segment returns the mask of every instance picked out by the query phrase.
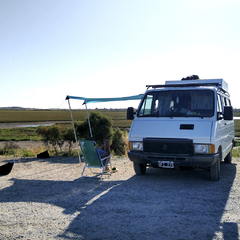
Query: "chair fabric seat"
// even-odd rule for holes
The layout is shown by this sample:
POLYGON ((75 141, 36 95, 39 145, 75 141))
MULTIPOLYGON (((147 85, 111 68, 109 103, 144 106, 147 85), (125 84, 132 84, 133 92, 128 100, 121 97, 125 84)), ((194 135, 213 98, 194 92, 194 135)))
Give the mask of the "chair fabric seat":
MULTIPOLYGON (((98 176, 99 174, 101 179, 103 175, 105 170, 105 168, 109 163, 111 166, 111 160, 110 162, 111 155, 101 159, 100 155, 99 153, 95 142, 90 140, 84 140, 80 139, 79 141, 83 156, 85 164, 82 173, 82 177, 100 177, 98 176), (94 175, 95 176, 88 176, 83 174, 88 167, 94 175), (92 169, 99 169, 102 171, 100 172, 93 172, 92 169)), ((107 174, 111 174, 111 170, 110 169, 110 173, 105 173, 107 174)))

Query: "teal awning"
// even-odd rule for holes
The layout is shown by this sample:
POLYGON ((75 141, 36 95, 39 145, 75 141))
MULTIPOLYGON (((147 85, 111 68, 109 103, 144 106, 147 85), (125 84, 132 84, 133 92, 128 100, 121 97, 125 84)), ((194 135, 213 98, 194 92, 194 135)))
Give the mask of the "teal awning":
POLYGON ((144 94, 141 94, 137 95, 125 97, 111 98, 88 98, 75 96, 71 96, 67 95, 66 99, 67 99, 83 100, 84 102, 84 104, 92 102, 92 103, 97 102, 102 102, 119 101, 123 101, 134 100, 138 100, 142 99, 143 95, 144 94))

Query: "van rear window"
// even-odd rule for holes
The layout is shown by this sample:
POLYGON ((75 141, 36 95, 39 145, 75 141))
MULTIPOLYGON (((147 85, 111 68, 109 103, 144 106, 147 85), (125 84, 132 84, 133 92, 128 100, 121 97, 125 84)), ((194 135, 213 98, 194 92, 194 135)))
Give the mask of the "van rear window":
POLYGON ((214 92, 211 90, 178 90, 174 91, 156 91, 148 92, 145 96, 139 109, 138 113, 138 117, 212 117, 214 114, 214 92))

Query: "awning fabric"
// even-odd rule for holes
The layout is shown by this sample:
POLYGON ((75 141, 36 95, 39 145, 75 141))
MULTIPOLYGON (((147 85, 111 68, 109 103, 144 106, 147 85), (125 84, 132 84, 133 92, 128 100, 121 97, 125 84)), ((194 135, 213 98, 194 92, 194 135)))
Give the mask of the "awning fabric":
POLYGON ((140 95, 136 95, 127 97, 111 98, 88 98, 75 96, 71 96, 67 95, 66 99, 70 99, 83 100, 84 102, 84 104, 89 103, 103 102, 116 101, 121 101, 134 100, 138 100, 142 99, 143 95, 144 94, 138 94, 140 95))

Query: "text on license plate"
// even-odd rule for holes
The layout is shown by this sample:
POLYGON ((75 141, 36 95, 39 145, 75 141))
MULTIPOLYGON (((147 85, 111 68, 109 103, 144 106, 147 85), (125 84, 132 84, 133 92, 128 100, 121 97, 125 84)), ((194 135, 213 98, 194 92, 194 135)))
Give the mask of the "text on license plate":
POLYGON ((158 161, 158 166, 162 168, 174 168, 174 162, 170 161, 158 161))

